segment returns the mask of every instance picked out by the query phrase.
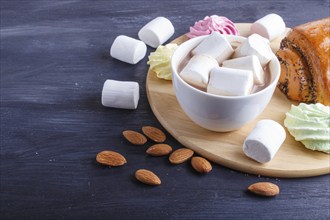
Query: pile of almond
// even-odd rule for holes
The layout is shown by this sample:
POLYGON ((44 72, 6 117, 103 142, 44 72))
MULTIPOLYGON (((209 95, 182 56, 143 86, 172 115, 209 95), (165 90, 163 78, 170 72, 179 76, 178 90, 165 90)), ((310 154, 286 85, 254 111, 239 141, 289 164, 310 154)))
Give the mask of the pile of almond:
MULTIPOLYGON (((174 151, 171 146, 165 143, 166 137, 165 133, 159 129, 155 127, 149 126, 143 126, 142 129, 143 134, 139 132, 131 130, 126 130, 122 133, 125 139, 129 142, 134 145, 142 145, 147 144, 148 138, 155 143, 146 150, 146 152, 148 155, 157 157, 169 155, 169 162, 173 164, 180 164, 191 159, 191 165, 197 172, 202 173, 207 173, 212 170, 212 166, 209 161, 199 156, 194 156, 194 151, 190 149, 186 148, 181 148, 174 151)), ((96 161, 101 164, 109 166, 121 166, 128 162, 125 157, 121 154, 117 152, 111 151, 100 151, 96 157, 96 161)), ((140 169, 135 172, 136 179, 143 183, 150 185, 161 185, 161 180, 156 174, 149 170, 144 169, 140 169)))
MULTIPOLYGON (((189 160, 193 168, 200 173, 208 173, 212 170, 212 166, 210 162, 204 158, 199 156, 194 156, 194 151, 187 148, 180 148, 174 151, 170 145, 164 143, 166 139, 166 135, 160 129, 150 126, 143 126, 142 129, 143 134, 139 132, 131 130, 125 130, 122 134, 127 141, 134 145, 145 145, 149 139, 156 142, 145 151, 148 155, 157 157, 169 155, 169 162, 172 164, 180 164, 189 160)), ((105 150, 98 153, 96 157, 97 162, 103 165, 116 167, 124 165, 127 161, 123 155, 114 151, 109 151, 105 150)), ((278 186, 274 184, 266 182, 259 182, 248 187, 249 191, 258 195, 265 196, 275 196, 280 193, 278 186)), ((148 185, 161 185, 161 179, 156 174, 149 170, 145 169, 138 169, 135 173, 136 180, 148 185)))

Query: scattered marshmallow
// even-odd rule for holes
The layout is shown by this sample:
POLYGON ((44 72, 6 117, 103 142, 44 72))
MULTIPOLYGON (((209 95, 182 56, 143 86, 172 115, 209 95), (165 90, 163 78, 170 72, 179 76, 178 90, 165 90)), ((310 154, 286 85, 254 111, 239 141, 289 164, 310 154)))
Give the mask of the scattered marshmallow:
POLYGON ((156 48, 160 45, 167 41, 174 33, 175 30, 171 22, 171 21, 164 17, 157 17, 142 27, 138 33, 139 38, 148 45, 154 48, 156 48))
POLYGON ((103 86, 102 95, 102 105, 108 107, 127 109, 136 109, 138 104, 139 98, 139 84, 136 82, 122 81, 110 80, 106 80, 103 86))
POLYGON ((272 59, 273 55, 273 53, 269 44, 269 40, 257 34, 252 34, 237 48, 236 49, 234 53, 233 58, 235 58, 252 55, 256 55, 258 58, 262 66, 264 66, 272 59))
POLYGON ((220 65, 224 60, 228 59, 232 55, 234 51, 228 40, 222 35, 218 32, 213 32, 213 33, 207 36, 196 48, 192 50, 192 55, 205 55, 210 56, 217 60, 220 65))
POLYGON ((118 35, 120 36, 117 36, 112 45, 110 51, 110 55, 114 58, 127 63, 134 64, 138 63, 141 60, 145 57, 147 49, 146 45, 142 41, 126 36, 122 35, 118 35))
POLYGON ((249 70, 235 69, 223 67, 216 67, 211 70, 209 83, 207 87, 207 92, 218 95, 238 96, 242 96, 250 94, 253 86, 253 73, 249 70))
POLYGON ((264 83, 264 72, 262 67, 258 59, 255 55, 251 55, 251 56, 242 57, 233 59, 227 60, 222 63, 222 67, 232 68, 236 69, 240 69, 249 70, 253 72, 254 83, 257 85, 263 85, 264 83))
POLYGON ((251 33, 255 33, 260 35, 265 38, 269 39, 271 41, 285 32, 286 25, 283 20, 282 17, 276 14, 268 14, 253 23, 250 29, 251 33))
POLYGON ((283 127, 278 123, 272 120, 260 120, 245 140, 243 146, 243 150, 246 155, 260 163, 266 163, 272 160, 275 155, 284 141, 286 137, 286 133, 283 127))
POLYGON ((180 73, 180 75, 184 81, 188 83, 201 89, 205 89, 207 86, 209 80, 209 76, 211 69, 218 66, 218 62, 213 58, 208 56, 200 55, 196 55, 191 58, 187 64, 180 73))

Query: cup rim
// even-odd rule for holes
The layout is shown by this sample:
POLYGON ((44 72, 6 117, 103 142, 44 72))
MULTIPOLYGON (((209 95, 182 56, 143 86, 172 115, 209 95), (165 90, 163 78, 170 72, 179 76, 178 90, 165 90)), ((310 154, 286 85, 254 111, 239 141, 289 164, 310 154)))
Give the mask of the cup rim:
MULTIPOLYGON (((242 99, 251 98, 259 95, 266 92, 274 87, 274 84, 277 84, 278 81, 280 76, 280 64, 274 52, 272 53, 273 57, 272 58, 267 65, 270 65, 271 62, 277 62, 278 72, 275 76, 270 84, 261 90, 254 93, 243 96, 230 96, 218 95, 206 92, 196 88, 188 83, 182 79, 178 72, 174 67, 173 63, 175 62, 175 59, 178 59, 177 55, 179 50, 183 48, 185 45, 194 43, 196 41, 201 41, 202 39, 207 37, 209 35, 202 35, 204 36, 199 36, 188 40, 179 45, 179 46, 174 52, 171 59, 171 66, 172 74, 176 75, 179 81, 189 88, 200 94, 219 99, 242 99)), ((242 40, 246 39, 246 37, 235 35, 225 35, 223 36, 230 39, 230 38, 235 39, 242 40)), ((179 56, 180 62, 182 62, 181 56, 180 58, 179 56)))

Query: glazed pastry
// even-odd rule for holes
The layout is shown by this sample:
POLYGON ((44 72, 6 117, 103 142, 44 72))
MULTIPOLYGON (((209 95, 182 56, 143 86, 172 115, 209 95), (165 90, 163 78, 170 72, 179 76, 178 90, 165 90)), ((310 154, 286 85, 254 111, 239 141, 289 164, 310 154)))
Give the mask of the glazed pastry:
POLYGON ((281 64, 281 74, 278 85, 279 88, 289 99, 302 102, 311 103, 322 103, 326 105, 330 105, 330 68, 329 64, 330 50, 330 17, 311 22, 294 27, 290 33, 282 40, 280 49, 276 54, 281 64))

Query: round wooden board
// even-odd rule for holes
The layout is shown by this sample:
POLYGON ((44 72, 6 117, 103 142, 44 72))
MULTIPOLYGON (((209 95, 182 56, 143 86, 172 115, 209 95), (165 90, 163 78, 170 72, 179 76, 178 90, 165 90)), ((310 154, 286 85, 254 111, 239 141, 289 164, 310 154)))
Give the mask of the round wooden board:
MULTIPOLYGON (((246 137, 250 132, 258 121, 262 119, 271 119, 276 121, 283 125, 285 114, 290 108, 291 104, 297 104, 290 101, 277 89, 271 101, 263 113, 255 120, 236 131, 223 133, 210 131, 200 127, 192 122, 180 107, 173 90, 172 82, 157 78, 155 73, 149 69, 147 77, 146 86, 148 99, 153 112, 164 128, 175 138, 182 144, 208 159, 221 165, 240 171, 253 174, 266 176, 290 178, 316 176, 330 173, 330 156, 324 153, 308 150, 299 142, 295 141, 293 137, 287 132, 287 138, 271 162, 265 164, 261 164, 245 156, 242 149, 242 145, 246 137)), ((238 23, 237 27, 241 36, 248 36, 251 24, 245 23, 238 23)), ((279 48, 281 40, 287 33, 271 42, 272 49, 276 52, 279 48)), ((187 36, 182 36, 171 42, 179 44, 188 40, 187 36)))

